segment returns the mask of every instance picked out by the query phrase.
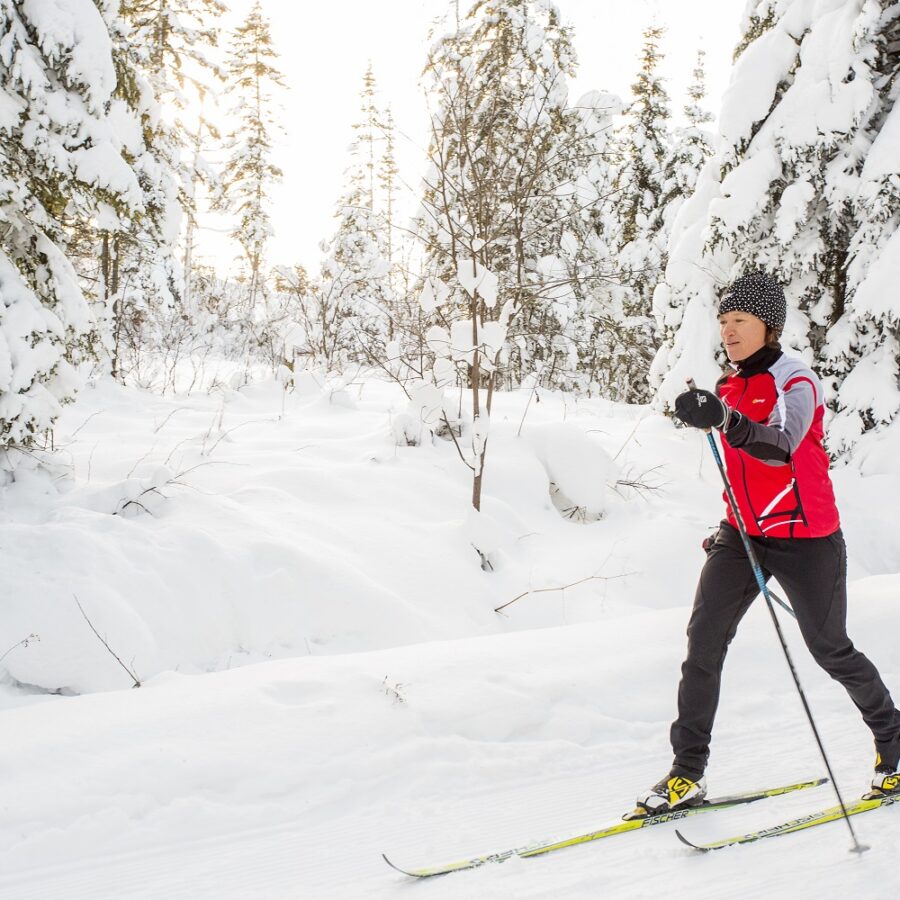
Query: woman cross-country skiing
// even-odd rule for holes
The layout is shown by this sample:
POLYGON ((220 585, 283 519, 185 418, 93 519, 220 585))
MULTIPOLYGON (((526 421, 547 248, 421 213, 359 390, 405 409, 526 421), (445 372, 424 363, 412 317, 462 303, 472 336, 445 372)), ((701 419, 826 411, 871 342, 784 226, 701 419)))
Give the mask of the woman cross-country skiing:
MULTIPOLYGON (((803 639, 817 663, 846 689, 875 738, 876 755, 872 791, 891 792, 900 789, 900 714, 874 665, 854 647, 846 632, 846 552, 823 444, 823 392, 819 379, 801 359, 783 353, 778 342, 787 314, 782 286, 761 272, 740 277, 727 291, 719 307, 720 334, 731 368, 717 383, 715 393, 691 388, 676 399, 675 415, 686 425, 702 429, 717 428, 721 434, 725 466, 741 516, 765 577, 775 576, 791 601, 803 639)), ((708 555, 698 585, 688 628, 688 648, 678 692, 678 713, 670 734, 675 759, 668 775, 636 800, 648 814, 700 803, 706 795, 705 771, 726 651, 740 621, 760 590, 729 506, 727 518, 706 545, 708 555)))

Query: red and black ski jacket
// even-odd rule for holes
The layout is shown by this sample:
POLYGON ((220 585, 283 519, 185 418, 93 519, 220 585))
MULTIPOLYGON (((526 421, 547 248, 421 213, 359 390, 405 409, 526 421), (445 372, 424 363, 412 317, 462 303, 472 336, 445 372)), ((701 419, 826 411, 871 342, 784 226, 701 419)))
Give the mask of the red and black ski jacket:
MULTIPOLYGON (((824 404, 822 386, 814 372, 801 360, 786 355, 778 348, 764 347, 746 360, 737 364, 716 383, 717 393, 729 408, 742 414, 732 418, 723 434, 724 462, 748 535, 784 538, 808 538, 829 536, 841 526, 828 470, 829 460, 823 445, 824 404)), ((729 505, 728 518, 732 525, 737 525, 729 505)))

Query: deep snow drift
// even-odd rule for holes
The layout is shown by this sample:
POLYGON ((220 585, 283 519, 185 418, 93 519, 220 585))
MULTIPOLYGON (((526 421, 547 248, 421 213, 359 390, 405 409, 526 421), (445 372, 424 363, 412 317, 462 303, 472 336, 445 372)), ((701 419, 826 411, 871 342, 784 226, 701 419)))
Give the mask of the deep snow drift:
MULTIPOLYGON (((102 381, 67 409, 56 435, 63 463, 55 481, 28 472, 0 494, 0 654, 33 632, 41 637, 4 658, 0 897, 339 898, 406 896, 411 890, 441 898, 579 897, 896 897, 900 813, 891 808, 855 820, 871 851, 857 860, 843 824, 706 856, 693 855, 665 826, 532 860, 517 860, 416 885, 384 866, 380 852, 412 867, 594 829, 614 821, 669 764, 668 733, 694 580, 703 561, 699 541, 722 514, 718 476, 701 438, 644 409, 541 393, 538 402, 526 392, 497 397, 488 454, 483 517, 469 516, 470 477, 451 442, 395 447, 391 422, 407 405, 398 390, 377 382, 322 386, 307 378, 287 396, 275 381, 166 399, 102 381), (75 597, 100 635, 145 684, 139 691, 89 628, 75 597), (482 571, 472 541, 488 554, 494 571, 482 571)), ((709 775, 716 795, 820 775, 823 769, 762 604, 750 611, 729 656, 709 775)), ((900 499, 896 437, 870 441, 860 462, 834 474, 850 555, 851 634, 900 695, 900 649, 892 638, 900 580, 900 538, 888 513, 900 499)), ((809 661, 792 622, 782 620, 845 796, 857 796, 870 775, 871 739, 845 694, 809 661)), ((827 787, 685 822, 687 835, 712 839, 781 821, 835 802, 827 787)))

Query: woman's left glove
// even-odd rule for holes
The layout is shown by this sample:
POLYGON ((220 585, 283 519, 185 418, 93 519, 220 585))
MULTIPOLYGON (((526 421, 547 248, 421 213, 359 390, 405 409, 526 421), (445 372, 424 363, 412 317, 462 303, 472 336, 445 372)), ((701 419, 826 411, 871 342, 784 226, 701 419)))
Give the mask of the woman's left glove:
POLYGON ((691 389, 677 396, 675 403, 675 416, 685 424, 692 427, 705 429, 714 428, 726 431, 732 412, 729 407, 721 401, 719 397, 710 391, 698 389, 691 389))

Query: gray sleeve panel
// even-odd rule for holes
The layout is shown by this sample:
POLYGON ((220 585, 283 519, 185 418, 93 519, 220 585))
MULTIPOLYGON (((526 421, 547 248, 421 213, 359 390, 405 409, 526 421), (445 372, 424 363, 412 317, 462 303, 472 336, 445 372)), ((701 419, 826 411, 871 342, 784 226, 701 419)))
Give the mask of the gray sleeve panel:
POLYGON ((797 449, 809 429, 816 411, 816 390, 807 379, 796 381, 784 392, 779 391, 777 400, 769 418, 768 427, 777 428, 784 436, 792 453, 797 449))
POLYGON ((766 424, 756 423, 744 416, 727 430, 729 443, 768 464, 777 466, 787 464, 811 426, 821 393, 821 387, 816 375, 800 361, 782 356, 770 370, 775 380, 777 399, 766 424))
POLYGON ((813 371, 801 361, 790 357, 782 356, 771 368, 777 392, 777 400, 768 420, 768 425, 778 429, 786 436, 792 454, 806 435, 813 421, 817 406, 821 403, 823 394, 820 381, 813 371))

